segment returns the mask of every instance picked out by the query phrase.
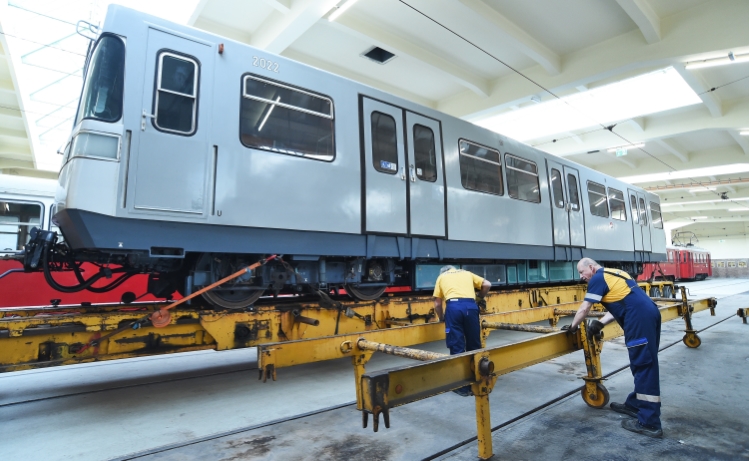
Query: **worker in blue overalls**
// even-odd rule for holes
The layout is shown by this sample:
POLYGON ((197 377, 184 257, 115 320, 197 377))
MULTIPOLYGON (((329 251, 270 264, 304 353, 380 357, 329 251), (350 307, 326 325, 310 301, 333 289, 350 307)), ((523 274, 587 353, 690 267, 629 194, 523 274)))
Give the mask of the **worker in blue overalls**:
MULTIPOLYGON (((434 309, 440 321, 445 321, 446 344, 452 355, 481 348, 481 329, 479 317, 479 305, 485 306, 484 298, 492 286, 490 282, 468 271, 460 270, 448 265, 441 268, 440 274, 436 282, 433 294, 434 298, 434 309), (445 313, 442 307, 443 299, 446 300, 445 313), (479 291, 478 295, 475 294, 474 289, 479 291)), ((462 396, 468 396, 472 395, 469 385, 453 391, 462 396)))
POLYGON ((627 273, 619 270, 605 269, 590 258, 584 258, 579 261, 577 268, 581 277, 588 282, 587 293, 568 330, 574 332, 585 319, 593 304, 600 302, 608 312, 600 321, 592 320, 587 330, 590 336, 599 334, 604 325, 615 319, 623 329, 630 360, 630 368, 634 378, 635 391, 629 394, 624 404, 610 403, 611 410, 637 418, 622 420, 622 427, 630 431, 653 437, 662 437, 660 414, 661 401, 659 383, 658 353, 661 327, 661 315, 656 305, 627 273))

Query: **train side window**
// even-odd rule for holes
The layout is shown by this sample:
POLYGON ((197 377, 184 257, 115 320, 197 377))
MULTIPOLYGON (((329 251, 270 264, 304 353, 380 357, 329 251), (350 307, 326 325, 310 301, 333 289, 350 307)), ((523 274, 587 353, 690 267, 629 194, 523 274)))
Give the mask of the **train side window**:
POLYGON ((498 195, 503 195, 504 191, 502 180, 501 163, 499 151, 464 140, 459 140, 459 161, 461 176, 461 182, 464 188, 498 195))
POLYGON ((556 169, 552 168, 551 173, 551 182, 553 194, 554 205, 559 208, 564 208, 564 200, 562 183, 561 177, 561 173, 556 169))
POLYGON ((644 199, 640 198, 639 197, 639 202, 640 220, 643 226, 647 226, 648 224, 647 210, 646 209, 644 199))
POLYGON ((39 203, 0 201, 0 251, 7 251, 14 252, 23 250, 24 245, 29 241, 32 227, 41 226, 43 213, 43 205, 39 203))
POLYGON ((569 198, 569 202, 571 205, 571 209, 578 212, 580 208, 579 203, 579 195, 577 183, 577 177, 572 174, 568 174, 567 181, 569 198))
POLYGON ((611 215, 612 219, 615 219, 625 221, 627 220, 626 209, 624 197, 623 192, 609 187, 608 192, 608 197, 611 209, 611 215))
POLYGON ((436 156, 435 140, 433 131, 429 128, 421 125, 415 124, 413 127, 413 136, 416 176, 421 180, 431 182, 435 182, 437 179, 436 156))
POLYGON ((588 181, 588 199, 590 203, 590 212, 594 215, 609 218, 609 212, 605 187, 600 184, 588 181))
POLYGON ((639 224, 640 220, 639 219, 639 215, 637 205, 637 199, 635 195, 630 195, 630 200, 631 212, 634 224, 639 224))
POLYGON ((535 163, 511 154, 505 154, 505 161, 507 172, 508 193, 512 198, 531 202, 540 203, 541 199, 537 167, 535 163))
POLYGON ((167 132, 184 135, 192 135, 196 131, 197 109, 197 93, 199 74, 197 61, 188 57, 168 52, 161 52, 158 56, 156 87, 156 94, 154 100, 155 111, 154 124, 157 129, 167 132))
POLYGON ((389 174, 396 174, 398 169, 397 129, 395 119, 391 116, 380 112, 374 111, 371 116, 372 155, 374 168, 378 171, 389 174))
POLYGON ((654 202, 650 202, 651 215, 653 227, 663 229, 662 215, 661 214, 660 205, 654 202))
MULTIPOLYGON (((331 161, 335 159, 334 136, 334 120, 333 103, 330 98, 301 89, 294 88, 247 74, 243 78, 243 89, 240 118, 240 140, 245 147, 325 161, 331 161)), ((373 114, 373 137, 375 119, 373 114)))

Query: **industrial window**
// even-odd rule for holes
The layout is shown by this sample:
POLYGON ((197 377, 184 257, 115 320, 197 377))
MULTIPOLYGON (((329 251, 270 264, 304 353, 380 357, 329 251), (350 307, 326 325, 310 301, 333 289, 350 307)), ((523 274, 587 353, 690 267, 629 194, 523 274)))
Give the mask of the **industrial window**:
POLYGON ((500 155, 498 151, 462 139, 459 143, 459 160, 461 175, 461 182, 464 188, 499 195, 503 195, 503 190, 500 155))
POLYGON ((398 159, 397 136, 396 122, 392 116, 380 112, 374 111, 371 116, 372 155, 374 168, 378 171, 389 174, 396 174, 398 170, 398 159))
POLYGON ((415 124, 413 127, 413 139, 415 163, 415 174, 421 180, 431 182, 435 182, 437 179, 436 154, 435 139, 433 131, 429 128, 421 125, 415 124))
POLYGON ((42 222, 43 208, 42 203, 13 202, 9 201, 0 201, 0 250, 7 252, 14 252, 23 250, 24 245, 29 241, 31 228, 35 226, 40 226, 42 222))
POLYGON ((643 226, 647 226, 648 224, 647 211, 645 205, 644 199, 640 198, 639 197, 639 202, 640 220, 643 226))
POLYGON ((527 160, 520 158, 510 154, 505 154, 505 161, 507 172, 508 194, 513 198, 537 203, 541 203, 537 168, 536 164, 527 160))
POLYGON ((579 211, 580 208, 579 203, 579 191, 576 176, 572 174, 568 174, 567 179, 568 192, 569 196, 569 201, 571 205, 571 209, 574 211, 579 211))
POLYGON ((631 212, 634 224, 639 224, 640 220, 639 219, 639 215, 637 205, 637 200, 635 195, 630 195, 630 202, 631 212))
POLYGON ((608 192, 608 196, 609 202, 611 209, 611 217, 614 219, 626 221, 627 219, 625 202, 623 193, 620 191, 609 187, 608 192))
POLYGON ((656 228, 663 229, 662 215, 661 214, 660 205, 654 202, 650 202, 651 214, 653 225, 656 228))
POLYGON ((243 89, 240 118, 240 140, 245 147, 325 161, 331 161, 335 158, 334 141, 334 122, 333 103, 329 98, 246 74, 243 79, 243 89))
POLYGON ((687 254, 688 253, 684 252, 682 254, 683 256, 683 260, 681 261, 687 263, 687 254))
POLYGON ((553 196, 554 205, 559 208, 564 208, 564 202, 563 187, 561 181, 561 173, 556 169, 551 169, 551 181, 553 196))
POLYGON ((590 212, 594 215, 609 218, 609 213, 605 186, 592 182, 588 181, 588 197, 590 204, 590 212))
POLYGON ((191 135, 196 131, 197 113, 197 93, 199 77, 198 64, 194 59, 168 52, 163 52, 158 55, 157 76, 157 86, 154 104, 155 108, 154 124, 159 130, 185 135, 191 135))

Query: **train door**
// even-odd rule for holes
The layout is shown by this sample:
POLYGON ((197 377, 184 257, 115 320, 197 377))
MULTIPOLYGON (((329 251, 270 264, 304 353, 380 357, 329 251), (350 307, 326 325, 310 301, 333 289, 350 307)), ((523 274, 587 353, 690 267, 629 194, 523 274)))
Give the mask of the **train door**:
POLYGON ((209 143, 210 123, 208 105, 212 82, 212 49, 210 45, 154 29, 149 27, 147 31, 147 53, 145 61, 145 81, 142 99, 142 114, 135 172, 134 208, 139 210, 178 213, 182 215, 205 216, 207 207, 208 180, 211 169, 209 143))
POLYGON ((643 251, 642 227, 640 218, 641 214, 639 210, 638 202, 636 192, 632 190, 627 190, 630 198, 630 208, 632 219, 633 233, 634 247, 635 251, 643 251))
POLYGON ((638 204, 640 212, 640 223, 642 232, 643 251, 652 251, 651 241, 650 222, 650 217, 648 211, 646 198, 643 193, 637 192, 638 204))
POLYGON ((408 163, 409 201, 409 221, 411 234, 440 237, 445 237, 445 199, 442 165, 442 146, 440 125, 438 121, 431 119, 406 111, 406 128, 408 163))
POLYGON ((570 246, 570 233, 568 203, 566 199, 564 188, 563 169, 561 165, 553 161, 547 160, 547 168, 551 192, 554 245, 570 246))
POLYGON ((402 109, 366 98, 362 98, 363 118, 364 149, 365 161, 363 166, 365 177, 365 231, 370 232, 381 232, 403 234, 408 233, 407 210, 407 190, 406 161, 402 109))
POLYGON ((570 244, 573 246, 585 247, 586 243, 584 216, 581 208, 579 182, 579 175, 577 170, 564 165, 563 170, 566 182, 567 202, 567 209, 569 218, 570 240, 570 244))

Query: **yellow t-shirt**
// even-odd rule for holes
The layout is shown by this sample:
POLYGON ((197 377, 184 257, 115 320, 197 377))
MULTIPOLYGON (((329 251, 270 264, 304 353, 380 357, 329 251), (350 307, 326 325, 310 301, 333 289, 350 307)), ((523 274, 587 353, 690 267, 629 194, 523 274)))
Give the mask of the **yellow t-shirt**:
POLYGON ((458 269, 448 271, 440 275, 437 279, 433 295, 435 297, 442 298, 446 300, 458 298, 466 298, 475 299, 475 295, 474 288, 480 291, 484 279, 468 271, 458 269))

